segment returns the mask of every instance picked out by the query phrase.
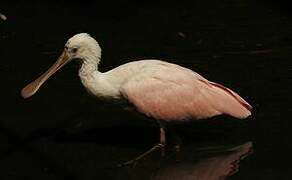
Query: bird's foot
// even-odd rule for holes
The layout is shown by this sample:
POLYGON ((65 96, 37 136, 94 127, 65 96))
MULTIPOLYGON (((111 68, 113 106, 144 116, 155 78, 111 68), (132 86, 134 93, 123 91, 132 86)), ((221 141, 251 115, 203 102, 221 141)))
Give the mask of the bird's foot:
POLYGON ((181 148, 180 145, 181 144, 176 144, 174 147, 174 151, 177 153, 179 153, 181 148))
POLYGON ((126 162, 119 164, 118 167, 120 167, 132 165, 134 167, 136 166, 137 162, 151 153, 159 149, 163 150, 161 152, 162 156, 166 155, 165 154, 165 144, 159 143, 157 144, 147 151, 137 157, 136 158, 126 162))

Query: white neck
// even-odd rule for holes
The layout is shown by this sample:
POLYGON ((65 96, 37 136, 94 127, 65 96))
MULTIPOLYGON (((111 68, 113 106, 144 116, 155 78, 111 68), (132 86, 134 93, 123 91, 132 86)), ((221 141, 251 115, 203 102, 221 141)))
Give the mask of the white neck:
POLYGON ((91 76, 94 72, 98 71, 98 63, 97 63, 93 61, 84 61, 82 64, 81 68, 79 70, 79 75, 81 79, 87 76, 91 76))
POLYGON ((118 88, 114 87, 112 82, 108 79, 110 78, 106 73, 102 73, 98 71, 98 65, 100 60, 100 56, 96 55, 93 54, 84 58, 83 63, 80 69, 79 70, 79 76, 83 85, 84 85, 87 90, 93 94, 97 96, 100 96, 108 98, 119 98, 119 92, 118 88))
POLYGON ((98 65, 100 61, 100 55, 97 53, 91 52, 93 53, 88 53, 85 55, 83 55, 83 62, 81 68, 79 70, 79 75, 81 79, 87 77, 85 76, 90 76, 96 71, 98 71, 98 65))
POLYGON ((80 69, 79 70, 79 76, 83 85, 88 89, 90 90, 91 89, 93 84, 94 84, 96 80, 96 74, 100 74, 98 72, 98 65, 100 58, 99 56, 95 56, 94 54, 90 54, 85 56, 84 55, 82 65, 80 69))

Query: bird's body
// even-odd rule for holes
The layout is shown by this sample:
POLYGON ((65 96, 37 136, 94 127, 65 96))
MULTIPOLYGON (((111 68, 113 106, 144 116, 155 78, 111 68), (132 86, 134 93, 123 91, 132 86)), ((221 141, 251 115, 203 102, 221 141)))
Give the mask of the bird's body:
MULTIPOLYGON (((191 70, 178 65, 158 60, 143 60, 126 63, 111 70, 103 73, 98 70, 98 66, 101 58, 101 48, 95 39, 85 33, 81 33, 74 36, 67 41, 64 51, 55 64, 41 76, 26 86, 21 92, 23 97, 27 98, 35 94, 42 84, 54 73, 67 63, 73 59, 79 59, 82 65, 79 71, 79 75, 82 83, 89 92, 98 97, 115 100, 126 100, 134 106, 140 112, 148 116, 157 120, 161 126, 160 129, 160 144, 154 147, 163 147, 165 144, 165 136, 164 127, 161 122, 192 120, 206 118, 221 114, 225 114, 242 119, 251 115, 251 106, 235 92, 219 84, 209 81, 200 75, 191 70)), ((141 159, 145 154, 135 159, 141 159)), ((151 148, 150 152, 155 148, 151 148)))
MULTIPOLYGON (((79 74, 81 81, 88 91, 94 95, 103 98, 121 100, 125 99, 134 105, 138 111, 158 120, 163 121, 178 121, 190 119, 199 119, 206 118, 221 114, 225 114, 239 118, 244 118, 250 115, 250 105, 234 92, 218 84, 209 81, 193 71, 175 64, 173 64, 158 60, 141 60, 124 64, 105 73, 101 73, 96 69, 90 73, 83 73, 85 66, 81 67, 79 74)), ((97 67, 96 64, 92 64, 93 67, 97 67)))

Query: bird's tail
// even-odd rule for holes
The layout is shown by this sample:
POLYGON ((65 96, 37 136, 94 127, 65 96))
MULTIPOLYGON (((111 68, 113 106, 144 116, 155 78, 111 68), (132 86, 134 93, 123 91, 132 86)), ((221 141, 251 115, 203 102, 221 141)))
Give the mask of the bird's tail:
POLYGON ((243 119, 246 118, 251 115, 252 106, 235 92, 224 86, 220 84, 212 82, 209 82, 212 87, 216 89, 215 90, 214 93, 218 94, 221 98, 220 102, 215 102, 220 104, 215 105, 220 109, 217 110, 224 114, 227 114, 234 117, 243 119))

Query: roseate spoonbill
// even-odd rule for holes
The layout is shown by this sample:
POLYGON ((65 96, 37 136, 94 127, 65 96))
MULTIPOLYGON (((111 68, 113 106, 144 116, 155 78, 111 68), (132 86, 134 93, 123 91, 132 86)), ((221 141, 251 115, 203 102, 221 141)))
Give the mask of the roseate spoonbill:
MULTIPOLYGON (((21 93, 23 98, 27 98, 35 94, 42 84, 54 73, 67 63, 74 59, 80 60, 82 64, 79 70, 79 75, 82 83, 89 92, 98 97, 116 100, 126 100, 132 104, 138 111, 152 118, 156 119, 160 126, 160 142, 149 151, 150 152, 158 148, 162 148, 166 145, 164 126, 162 125, 168 122, 183 121, 190 119, 199 119, 211 117, 216 115, 225 114, 242 119, 251 115, 251 106, 242 98, 236 93, 220 84, 209 81, 200 75, 193 71, 175 64, 169 63, 159 60, 143 60, 126 63, 111 70, 103 73, 98 70, 98 66, 101 58, 101 49, 96 40, 86 33, 81 33, 75 35, 69 39, 65 45, 63 52, 56 62, 45 73, 22 89, 21 93)), ((140 159, 143 155, 135 160, 140 159)))

